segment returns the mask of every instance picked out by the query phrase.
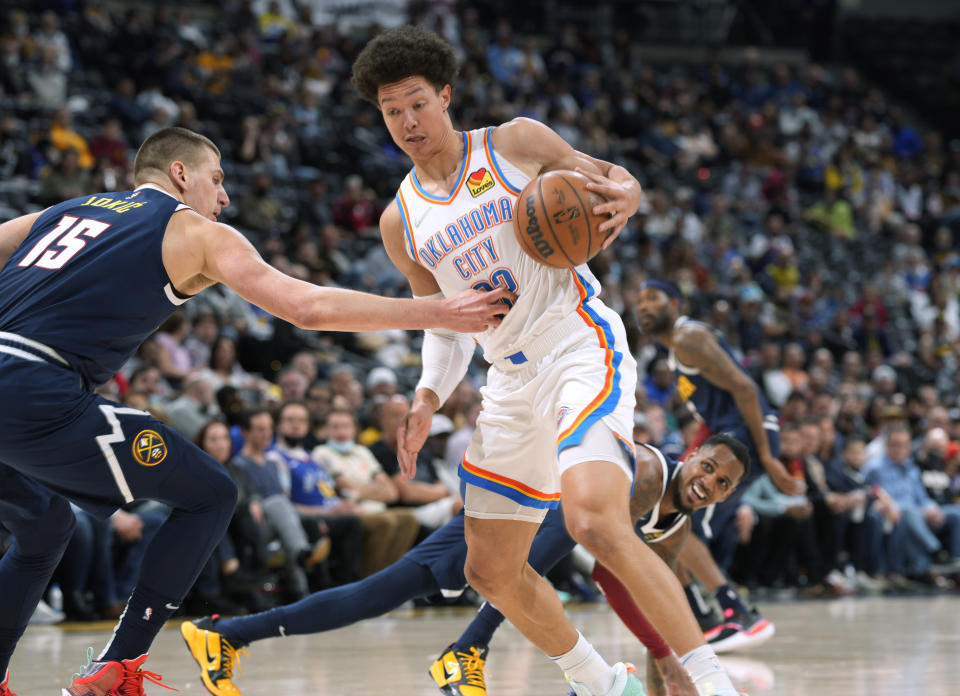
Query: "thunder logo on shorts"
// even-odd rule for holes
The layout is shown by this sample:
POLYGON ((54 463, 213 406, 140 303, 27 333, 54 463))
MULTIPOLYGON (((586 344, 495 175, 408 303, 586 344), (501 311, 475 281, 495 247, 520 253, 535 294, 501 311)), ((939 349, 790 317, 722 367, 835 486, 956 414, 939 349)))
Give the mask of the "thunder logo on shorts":
POLYGON ((132 453, 136 461, 143 466, 154 466, 162 462, 165 458, 167 454, 167 447, 165 441, 156 431, 147 429, 139 432, 133 441, 132 449, 132 453))

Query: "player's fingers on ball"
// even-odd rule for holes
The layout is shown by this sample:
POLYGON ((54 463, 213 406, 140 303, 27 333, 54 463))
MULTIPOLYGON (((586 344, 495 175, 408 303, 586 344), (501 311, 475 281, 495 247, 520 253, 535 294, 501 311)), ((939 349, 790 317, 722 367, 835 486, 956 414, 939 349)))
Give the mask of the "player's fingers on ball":
POLYGON ((593 207, 593 215, 616 215, 621 207, 620 203, 615 200, 608 200, 593 207))
MULTIPOLYGON (((584 176, 590 180, 590 182, 595 182, 603 180, 604 177, 602 177, 595 172, 589 171, 579 166, 575 168, 576 172, 584 176)), ((588 182, 588 187, 590 185, 588 182)))

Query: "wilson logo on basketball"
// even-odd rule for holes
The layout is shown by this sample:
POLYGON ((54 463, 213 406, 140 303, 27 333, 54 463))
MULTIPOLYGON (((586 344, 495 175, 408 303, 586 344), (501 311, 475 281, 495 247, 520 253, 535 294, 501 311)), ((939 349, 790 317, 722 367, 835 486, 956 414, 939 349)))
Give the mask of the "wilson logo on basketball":
POLYGON ((525 212, 527 216, 527 224, 525 232, 530 242, 539 254, 544 258, 551 256, 554 252, 553 248, 547 240, 537 220, 535 195, 531 194, 525 198, 525 212))
POLYGON ((476 197, 493 188, 495 184, 491 173, 484 168, 481 168, 470 174, 466 182, 468 188, 472 196, 476 197))

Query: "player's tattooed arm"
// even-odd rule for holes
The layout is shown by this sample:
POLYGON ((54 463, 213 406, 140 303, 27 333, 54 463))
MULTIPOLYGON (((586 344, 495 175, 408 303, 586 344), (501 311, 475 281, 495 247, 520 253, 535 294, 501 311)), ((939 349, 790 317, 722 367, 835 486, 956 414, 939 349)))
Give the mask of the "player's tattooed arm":
POLYGON ((646 446, 641 444, 636 446, 636 471, 634 488, 630 503, 631 518, 635 520, 648 513, 659 501, 663 492, 663 468, 656 454, 646 446))
POLYGON ((682 326, 677 329, 674 336, 674 349, 677 359, 685 365, 697 368, 706 379, 719 388, 732 392, 745 388, 753 388, 752 380, 740 370, 728 354, 723 350, 716 337, 709 329, 694 324, 682 326))
POLYGON ((759 389, 751 377, 737 366, 731 357, 721 346, 713 332, 703 326, 687 325, 679 328, 674 336, 674 350, 679 362, 699 369, 701 375, 714 385, 729 392, 749 431, 761 464, 781 491, 788 494, 804 494, 805 485, 791 477, 781 462, 773 456, 764 427, 764 416, 759 397, 759 389))

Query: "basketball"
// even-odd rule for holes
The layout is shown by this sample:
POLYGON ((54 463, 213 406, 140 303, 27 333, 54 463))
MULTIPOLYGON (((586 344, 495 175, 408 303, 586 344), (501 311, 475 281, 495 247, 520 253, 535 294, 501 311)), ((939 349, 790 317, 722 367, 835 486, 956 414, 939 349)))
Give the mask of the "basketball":
POLYGON ((520 194, 517 211, 514 220, 514 229, 521 246, 526 253, 541 264, 557 268, 568 268, 585 263, 598 253, 607 235, 598 231, 599 225, 609 218, 605 215, 594 215, 592 209, 606 199, 587 189, 588 177, 573 171, 558 170, 548 172, 530 181, 520 194))

